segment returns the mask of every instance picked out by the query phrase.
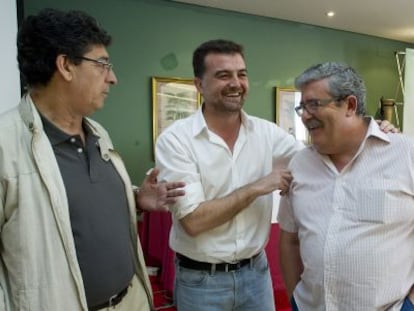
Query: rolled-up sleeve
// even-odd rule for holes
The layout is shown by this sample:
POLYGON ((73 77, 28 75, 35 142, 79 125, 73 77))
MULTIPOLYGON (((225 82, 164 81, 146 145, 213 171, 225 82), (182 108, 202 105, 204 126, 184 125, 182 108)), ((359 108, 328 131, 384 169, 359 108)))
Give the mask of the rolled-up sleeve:
POLYGON ((186 195, 179 198, 176 204, 172 205, 171 211, 176 218, 180 219, 192 212, 197 208, 199 204, 205 201, 204 191, 201 182, 194 182, 186 185, 185 189, 186 195))
POLYGON ((177 181, 184 181, 186 185, 184 190, 186 194, 178 199, 177 203, 171 207, 171 211, 177 219, 181 219, 196 209, 201 202, 205 201, 205 196, 200 176, 195 159, 191 158, 194 156, 189 151, 185 149, 184 145, 180 142, 178 137, 171 132, 168 132, 158 138, 156 145, 156 165, 160 170, 160 174, 159 179, 170 182, 177 181))

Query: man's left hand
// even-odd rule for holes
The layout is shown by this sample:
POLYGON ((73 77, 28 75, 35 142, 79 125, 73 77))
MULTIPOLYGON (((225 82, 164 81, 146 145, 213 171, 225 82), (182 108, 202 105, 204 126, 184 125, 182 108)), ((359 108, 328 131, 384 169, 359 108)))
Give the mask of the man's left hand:
POLYGON ((395 133, 400 133, 400 130, 387 120, 376 120, 376 121, 380 127, 381 130, 385 133, 390 133, 388 132, 395 133))

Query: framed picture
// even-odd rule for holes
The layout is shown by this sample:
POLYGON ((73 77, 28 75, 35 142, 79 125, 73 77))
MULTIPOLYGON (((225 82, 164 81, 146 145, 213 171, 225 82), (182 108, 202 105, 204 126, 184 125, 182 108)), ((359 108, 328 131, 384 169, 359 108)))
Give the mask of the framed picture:
POLYGON ((152 94, 153 116, 153 139, 154 145, 160 133, 175 121, 189 116, 197 110, 201 102, 201 97, 194 84, 192 79, 171 78, 159 77, 152 77, 152 94))
POLYGON ((300 117, 295 112, 294 108, 299 105, 301 98, 301 93, 293 88, 285 88, 275 87, 276 109, 275 108, 276 115, 276 123, 283 129, 294 136, 298 140, 302 141, 305 143, 309 143, 309 137, 308 132, 306 128, 303 124, 300 117))

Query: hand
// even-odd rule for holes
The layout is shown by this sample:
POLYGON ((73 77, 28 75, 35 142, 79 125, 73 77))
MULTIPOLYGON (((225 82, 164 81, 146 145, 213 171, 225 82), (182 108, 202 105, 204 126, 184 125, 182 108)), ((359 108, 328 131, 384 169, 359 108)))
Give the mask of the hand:
POLYGON ((292 182, 293 178, 290 171, 286 170, 285 169, 282 175, 281 173, 280 179, 281 177, 280 187, 278 188, 280 191, 280 193, 278 193, 282 196, 288 194, 291 182, 292 182))
POLYGON ((261 194, 267 194, 276 190, 281 190, 280 194, 283 195, 287 194, 289 189, 290 184, 293 178, 289 170, 283 169, 273 169, 271 173, 264 177, 260 179, 256 182, 256 186, 259 186, 261 194))
POLYGON ((398 133, 400 132, 399 128, 396 127, 391 123, 387 120, 376 120, 376 121, 380 127, 381 130, 385 133, 390 133, 388 132, 394 133, 398 133))
POLYGON ((177 201, 177 197, 185 195, 185 190, 178 188, 183 188, 186 184, 183 182, 157 182, 157 177, 160 171, 156 168, 153 168, 147 175, 142 183, 139 191, 135 193, 135 197, 137 205, 140 209, 148 211, 168 211, 169 207, 177 201))

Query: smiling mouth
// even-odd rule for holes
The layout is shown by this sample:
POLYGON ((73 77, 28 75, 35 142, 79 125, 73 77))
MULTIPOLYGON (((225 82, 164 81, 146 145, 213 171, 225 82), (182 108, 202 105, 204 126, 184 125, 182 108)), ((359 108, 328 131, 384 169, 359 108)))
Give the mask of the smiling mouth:
POLYGON ((315 119, 310 119, 312 120, 308 120, 305 125, 309 132, 310 131, 315 130, 315 129, 322 128, 322 123, 319 121, 315 119))
POLYGON ((308 131, 312 131, 319 128, 318 126, 307 126, 308 131))
POLYGON ((242 96, 242 92, 233 92, 225 94, 226 97, 238 97, 242 96))

